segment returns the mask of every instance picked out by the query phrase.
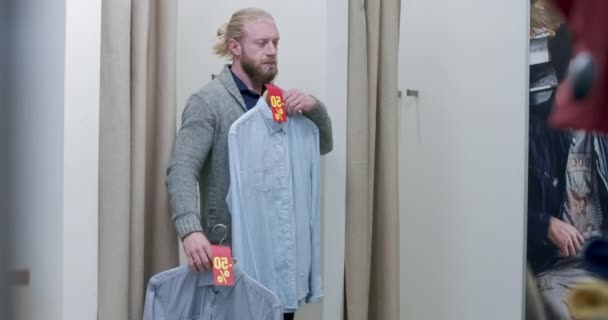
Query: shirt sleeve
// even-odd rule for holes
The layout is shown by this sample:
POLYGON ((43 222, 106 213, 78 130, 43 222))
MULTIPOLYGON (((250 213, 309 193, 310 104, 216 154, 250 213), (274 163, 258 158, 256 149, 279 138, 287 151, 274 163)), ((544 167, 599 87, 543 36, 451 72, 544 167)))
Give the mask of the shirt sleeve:
POLYGON ((153 279, 149 283, 146 292, 144 307, 143 316, 143 320, 163 320, 167 319, 163 306, 160 300, 157 295, 156 290, 156 286, 153 279))
POLYGON ((311 219, 310 221, 312 233, 311 238, 312 251, 311 252, 311 268, 309 278, 309 294, 306 300, 309 303, 319 303, 323 295, 321 269, 321 245, 320 241, 321 237, 320 204, 320 172, 319 139, 313 139, 312 162, 310 175, 311 179, 311 205, 312 211, 310 214, 311 219))
POLYGON ((266 309, 263 313, 263 316, 258 320, 284 320, 282 310, 279 306, 274 306, 266 309))

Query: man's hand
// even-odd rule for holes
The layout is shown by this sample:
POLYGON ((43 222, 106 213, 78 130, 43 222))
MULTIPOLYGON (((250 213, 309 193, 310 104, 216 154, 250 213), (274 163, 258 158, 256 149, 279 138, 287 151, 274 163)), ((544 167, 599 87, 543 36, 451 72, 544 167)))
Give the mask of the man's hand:
POLYGON ((313 111, 315 107, 316 103, 315 99, 312 96, 295 89, 293 89, 286 92, 284 96, 285 107, 288 115, 290 115, 300 111, 309 112, 313 111))
POLYGON ((571 225, 555 217, 551 217, 548 234, 550 240, 557 246, 560 251, 560 254, 564 257, 576 256, 581 250, 581 248, 584 243, 584 239, 577 229, 571 225))
POLYGON ((183 244, 184 250, 188 260, 188 264, 190 268, 194 271, 202 272, 211 270, 211 263, 212 259, 211 244, 202 232, 195 232, 190 234, 183 239, 183 244))

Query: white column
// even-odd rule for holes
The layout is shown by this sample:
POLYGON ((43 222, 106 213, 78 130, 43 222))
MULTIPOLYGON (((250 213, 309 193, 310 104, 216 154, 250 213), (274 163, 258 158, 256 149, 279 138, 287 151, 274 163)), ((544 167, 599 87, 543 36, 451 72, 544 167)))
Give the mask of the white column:
POLYGON ((63 158, 63 274, 63 320, 97 319, 98 257, 98 189, 100 66, 101 24, 101 0, 66 0, 65 59, 64 147, 63 158))
POLYGON ((332 120, 334 147, 333 151, 324 157, 324 184, 325 196, 323 205, 324 219, 324 262, 325 296, 323 304, 323 320, 343 319, 345 239, 346 187, 346 139, 347 121, 348 33, 348 0, 327 0, 327 45, 326 50, 327 76, 326 103, 332 120))

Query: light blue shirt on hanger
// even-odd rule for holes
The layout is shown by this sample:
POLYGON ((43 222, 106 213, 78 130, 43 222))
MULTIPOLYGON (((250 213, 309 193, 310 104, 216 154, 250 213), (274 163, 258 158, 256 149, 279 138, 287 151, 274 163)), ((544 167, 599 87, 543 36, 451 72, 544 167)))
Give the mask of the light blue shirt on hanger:
POLYGON ((275 122, 270 108, 264 98, 260 98, 255 106, 234 122, 231 126, 228 139, 229 151, 230 184, 227 201, 232 220, 232 245, 233 255, 239 262, 241 269, 278 295, 282 303, 284 312, 293 312, 303 304, 319 302, 323 295, 321 271, 319 165, 320 161, 319 132, 315 124, 305 116, 298 114, 290 116, 286 122, 275 122))
POLYGON ((143 320, 195 319, 200 320, 212 320, 216 319, 231 320, 283 320, 283 315, 280 301, 277 295, 241 271, 237 263, 233 268, 234 286, 220 286, 214 285, 213 271, 199 272, 192 271, 186 266, 179 266, 163 271, 152 276, 148 283, 144 307, 143 320))

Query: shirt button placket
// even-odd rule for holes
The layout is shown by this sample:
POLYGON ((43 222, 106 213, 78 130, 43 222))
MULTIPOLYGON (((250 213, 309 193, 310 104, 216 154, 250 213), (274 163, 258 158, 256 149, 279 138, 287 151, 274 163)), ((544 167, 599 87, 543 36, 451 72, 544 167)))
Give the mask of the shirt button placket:
MULTIPOLYGON (((281 229, 281 236, 283 245, 281 249, 282 256, 281 254, 282 265, 289 261, 287 257, 287 250, 289 241, 288 234, 288 229, 289 225, 288 220, 288 213, 286 209, 287 184, 285 178, 287 175, 286 153, 285 142, 285 133, 281 130, 277 136, 277 158, 279 161, 279 170, 277 170, 278 179, 280 182, 281 187, 277 195, 280 199, 278 203, 280 204, 278 208, 281 221, 283 225, 281 229)), ((288 274, 284 273, 288 270, 281 270, 281 277, 284 279, 288 279, 288 274)))
MULTIPOLYGON (((289 266, 295 266, 296 262, 295 255, 295 238, 296 227, 294 222, 295 214, 291 209, 295 209, 293 206, 293 199, 291 199, 290 194, 294 194, 291 189, 292 184, 290 182, 290 172, 289 163, 286 163, 283 172, 283 178, 285 182, 285 188, 283 188, 284 214, 289 227, 286 234, 287 239, 286 244, 287 257, 286 258, 289 266)), ((295 293, 296 288, 292 285, 296 283, 295 269, 289 268, 287 271, 289 282, 287 295, 288 299, 295 299, 296 294, 295 293)), ((288 152, 290 145, 287 144, 289 140, 285 140, 284 158, 288 159, 289 152, 288 152)))
POLYGON ((209 310, 208 311, 202 310, 201 319, 209 320, 213 320, 214 319, 215 307, 218 293, 216 290, 214 297, 209 306, 209 310))

